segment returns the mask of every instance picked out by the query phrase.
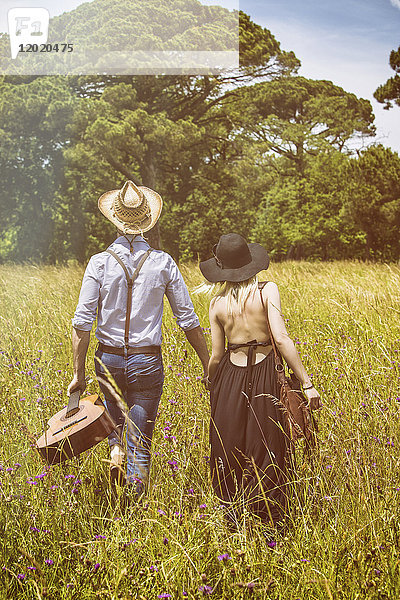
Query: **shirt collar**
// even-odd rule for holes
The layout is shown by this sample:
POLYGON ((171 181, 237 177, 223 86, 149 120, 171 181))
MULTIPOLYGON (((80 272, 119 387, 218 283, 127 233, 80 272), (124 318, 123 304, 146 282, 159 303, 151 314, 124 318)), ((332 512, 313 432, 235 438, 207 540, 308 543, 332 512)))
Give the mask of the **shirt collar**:
POLYGON ((132 235, 127 234, 126 236, 119 236, 114 242, 114 244, 120 244, 129 249, 130 248, 130 244, 128 240, 131 240, 132 245, 135 246, 139 243, 144 244, 147 246, 149 246, 146 240, 140 235, 132 235))

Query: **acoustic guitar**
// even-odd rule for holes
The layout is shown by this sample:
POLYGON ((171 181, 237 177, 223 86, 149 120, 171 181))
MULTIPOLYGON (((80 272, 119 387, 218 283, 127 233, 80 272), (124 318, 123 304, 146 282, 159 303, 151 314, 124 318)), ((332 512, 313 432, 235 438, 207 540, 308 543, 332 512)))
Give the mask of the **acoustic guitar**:
POLYGON ((48 422, 49 428, 35 443, 40 454, 49 465, 58 464, 89 449, 108 436, 116 426, 98 395, 93 395, 80 399, 80 390, 70 394, 68 405, 54 415, 48 422))

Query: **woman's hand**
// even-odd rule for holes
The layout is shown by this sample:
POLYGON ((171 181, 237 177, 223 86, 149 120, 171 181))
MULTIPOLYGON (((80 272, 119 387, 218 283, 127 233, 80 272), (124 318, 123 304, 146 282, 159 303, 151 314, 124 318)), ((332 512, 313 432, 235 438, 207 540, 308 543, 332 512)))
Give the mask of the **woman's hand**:
POLYGON ((317 410, 323 407, 322 406, 320 395, 314 387, 310 388, 305 389, 307 390, 303 390, 308 400, 308 405, 311 411, 312 410, 317 410))

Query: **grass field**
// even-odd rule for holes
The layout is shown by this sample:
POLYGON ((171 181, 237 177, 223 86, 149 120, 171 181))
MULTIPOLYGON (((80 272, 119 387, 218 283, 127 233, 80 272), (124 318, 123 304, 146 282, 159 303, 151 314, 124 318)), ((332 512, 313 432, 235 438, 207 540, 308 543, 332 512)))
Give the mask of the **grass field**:
MULTIPOLYGON (((229 531, 210 485, 208 469, 208 397, 199 383, 200 366, 166 306, 163 351, 166 380, 154 438, 150 489, 144 502, 123 512, 110 502, 106 441, 61 467, 46 468, 33 448, 34 440, 44 431, 48 418, 66 404, 66 387, 71 378, 70 320, 76 305, 83 269, 79 267, 0 266, 0 373, 1 395, 0 422, 0 598, 37 599, 145 598, 218 598, 315 599, 398 599, 400 595, 400 438, 399 433, 400 383, 400 270, 397 266, 340 262, 336 263, 287 263, 270 266, 267 277, 279 283, 287 326, 322 397, 324 408, 319 415, 320 451, 312 462, 304 459, 301 447, 297 450, 298 477, 291 508, 291 530, 273 549, 266 546, 256 519, 248 514, 237 532, 229 531)), ((203 327, 208 327, 208 297, 194 295, 193 299, 203 327)), ((190 289, 202 280, 196 268, 183 267, 183 273, 190 289)), ((93 356, 95 345, 93 336, 87 370, 94 379, 93 356)), ((94 381, 88 391, 98 391, 94 381)))

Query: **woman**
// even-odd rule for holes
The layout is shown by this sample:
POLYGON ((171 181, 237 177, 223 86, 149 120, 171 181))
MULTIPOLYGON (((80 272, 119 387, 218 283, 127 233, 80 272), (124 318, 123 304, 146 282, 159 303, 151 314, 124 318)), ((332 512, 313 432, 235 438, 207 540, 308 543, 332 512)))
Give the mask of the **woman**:
POLYGON ((289 443, 281 404, 270 335, 271 331, 277 347, 301 383, 311 409, 320 408, 320 397, 313 385, 287 332, 282 314, 278 286, 272 282, 258 283, 257 273, 268 268, 269 258, 264 248, 258 244, 248 244, 241 235, 232 233, 221 237, 213 252, 214 257, 200 264, 200 268, 207 281, 220 284, 220 290, 210 303, 210 321, 212 341, 212 354, 209 362, 208 381, 211 394, 211 423, 210 427, 211 463, 213 486, 219 498, 230 506, 238 506, 242 501, 268 525, 282 526, 286 511, 290 461, 289 443), (225 336, 229 345, 225 352, 225 336))

